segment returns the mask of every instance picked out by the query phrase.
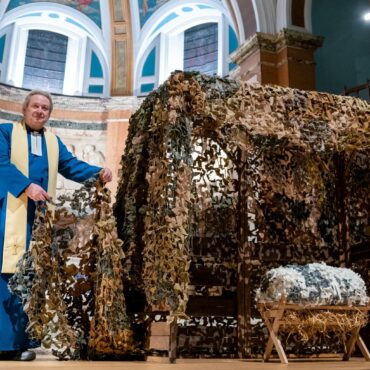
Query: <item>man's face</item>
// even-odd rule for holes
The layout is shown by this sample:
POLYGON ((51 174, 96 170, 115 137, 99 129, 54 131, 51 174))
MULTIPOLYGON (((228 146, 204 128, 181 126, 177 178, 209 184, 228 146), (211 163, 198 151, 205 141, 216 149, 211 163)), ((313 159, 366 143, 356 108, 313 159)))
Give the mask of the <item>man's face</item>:
POLYGON ((48 98, 42 95, 33 95, 30 99, 28 106, 23 111, 25 121, 28 127, 29 127, 33 130, 37 130, 38 131, 42 129, 47 122, 51 114, 50 109, 50 102, 48 98))

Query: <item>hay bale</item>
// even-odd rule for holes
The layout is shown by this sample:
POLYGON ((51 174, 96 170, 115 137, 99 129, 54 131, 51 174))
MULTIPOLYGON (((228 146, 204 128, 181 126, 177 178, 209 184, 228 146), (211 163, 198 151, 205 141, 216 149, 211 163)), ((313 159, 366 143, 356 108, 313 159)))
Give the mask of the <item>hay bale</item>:
POLYGON ((307 342, 316 335, 326 335, 330 332, 335 333, 337 337, 342 338, 357 329, 366 326, 368 319, 367 311, 354 310, 352 311, 343 311, 319 310, 315 311, 309 310, 301 310, 297 311, 289 310, 284 313, 284 321, 285 323, 282 328, 282 331, 288 332, 289 335, 297 333, 303 342, 307 342))

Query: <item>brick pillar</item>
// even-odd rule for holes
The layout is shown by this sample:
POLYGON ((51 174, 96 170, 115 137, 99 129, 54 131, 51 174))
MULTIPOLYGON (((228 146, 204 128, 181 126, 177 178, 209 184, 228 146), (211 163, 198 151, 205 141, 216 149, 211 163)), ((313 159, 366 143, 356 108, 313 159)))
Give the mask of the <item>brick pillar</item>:
POLYGON ((107 126, 106 158, 106 165, 112 170, 113 174, 112 182, 107 185, 112 193, 112 202, 114 202, 117 189, 118 181, 120 177, 120 162, 124 151, 126 139, 127 139, 129 122, 128 118, 122 118, 124 119, 117 120, 113 122, 109 122, 107 126))
POLYGON ((261 83, 267 83, 274 84, 307 90, 315 90, 315 68, 314 53, 316 49, 322 46, 323 38, 319 36, 287 29, 284 29, 276 35, 257 33, 250 38, 232 55, 232 59, 239 67, 232 73, 231 77, 249 81, 257 81, 261 83))

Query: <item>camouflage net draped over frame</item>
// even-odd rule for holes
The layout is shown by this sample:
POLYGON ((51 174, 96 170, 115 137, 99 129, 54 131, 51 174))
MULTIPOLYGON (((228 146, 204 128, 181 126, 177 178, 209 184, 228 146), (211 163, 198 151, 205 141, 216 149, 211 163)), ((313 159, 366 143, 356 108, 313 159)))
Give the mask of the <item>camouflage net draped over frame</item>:
POLYGON ((43 346, 52 350, 59 359, 87 359, 112 358, 125 355, 134 350, 129 320, 126 310, 122 279, 122 261, 124 257, 121 246, 123 242, 117 238, 116 223, 111 211, 109 191, 96 181, 86 183, 70 197, 62 197, 57 207, 53 225, 51 211, 41 206, 37 211, 30 251, 25 254, 18 264, 18 272, 11 278, 10 287, 13 292, 21 297, 25 311, 29 318, 28 332, 32 338, 40 340, 43 346))
POLYGON ((128 138, 122 161, 122 171, 115 208, 119 235, 125 238, 123 248, 126 255, 126 287, 144 292, 148 304, 154 309, 161 306, 169 309, 172 315, 184 315, 189 292, 198 294, 227 288, 235 292, 238 284, 245 286, 244 295, 237 298, 253 309, 238 317, 240 334, 249 345, 241 343, 239 348, 262 348, 261 340, 264 336, 258 326, 250 323, 259 314, 253 305, 254 291, 266 270, 287 263, 325 262, 334 265, 349 265, 351 244, 369 242, 370 194, 369 190, 370 108, 366 102, 355 98, 267 85, 250 84, 192 73, 176 72, 155 92, 151 93, 131 119, 128 138), (215 274, 221 267, 229 270, 217 282, 194 282, 201 273, 193 269, 201 264, 203 269, 211 265, 215 274), (199 239, 210 240, 206 255, 195 256, 194 242, 199 239), (227 256, 230 260, 220 262, 220 256, 227 256), (225 164, 216 164, 220 158, 225 160, 225 164))

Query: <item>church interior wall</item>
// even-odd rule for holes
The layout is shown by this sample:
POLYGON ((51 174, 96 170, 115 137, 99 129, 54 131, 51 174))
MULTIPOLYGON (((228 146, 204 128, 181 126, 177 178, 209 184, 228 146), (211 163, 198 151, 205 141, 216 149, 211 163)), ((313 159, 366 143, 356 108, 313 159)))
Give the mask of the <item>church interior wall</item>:
MULTIPOLYGON (((117 180, 120 159, 124 146, 127 137, 129 118, 138 107, 143 99, 135 97, 114 97, 105 99, 76 97, 57 95, 53 96, 54 107, 49 124, 51 128, 79 158, 94 164, 103 166, 110 166, 113 171, 113 180, 108 186, 114 195, 117 185, 117 180)), ((22 103, 28 91, 23 89, 0 85, 0 122, 17 121, 21 119, 22 103)), ((64 181, 60 176, 58 184, 60 193, 65 187, 66 191, 74 190, 77 186, 68 181, 64 181)))
POLYGON ((313 33, 325 37, 323 47, 317 50, 315 55, 317 79, 317 90, 339 94, 343 93, 345 86, 351 87, 363 84, 370 79, 370 40, 369 36, 370 28, 370 22, 366 22, 363 18, 364 13, 370 10, 369 1, 365 0, 339 0, 334 2, 329 0, 313 0, 312 5, 312 17, 313 33))
MULTIPOLYGON (((367 30, 369 25, 360 20, 361 13, 368 5, 367 0, 339 0, 334 7, 330 0, 299 0, 295 1, 271 0, 224 0, 218 6, 223 6, 232 22, 239 44, 238 52, 247 48, 243 63, 238 63, 237 68, 229 72, 232 78, 301 88, 339 93, 347 86, 363 83, 369 78, 367 67, 370 63, 370 48, 367 30), (307 36, 320 35, 325 36, 324 44, 315 51, 310 46, 310 40, 306 45, 290 44, 289 34, 285 41, 286 45, 279 45, 279 34, 285 27, 307 36)), ((92 140, 96 150, 102 153, 106 164, 112 167, 115 176, 111 188, 114 192, 116 188, 116 179, 119 169, 119 157, 124 148, 130 117, 140 104, 141 99, 133 96, 135 74, 134 69, 136 55, 140 46, 138 42, 144 26, 153 21, 163 9, 170 9, 175 3, 170 1, 156 0, 145 1, 131 0, 116 0, 108 3, 95 0, 89 5, 65 6, 66 14, 75 15, 82 25, 84 17, 96 25, 98 35, 92 36, 105 39, 110 38, 110 45, 106 48, 111 54, 108 58, 112 64, 109 66, 110 94, 115 97, 74 97, 55 95, 55 109, 53 113, 51 123, 64 139, 74 146, 73 136, 76 136, 77 149, 81 144, 81 139, 86 139, 86 144, 92 140), (84 134, 84 124, 89 126, 89 136, 84 134)), ((20 88, 4 85, 0 100, 1 120, 5 121, 19 118, 22 100, 26 92, 20 88)), ((31 5, 40 10, 42 5, 41 1, 27 2, 12 0, 1 4, 0 13, 5 18, 10 10, 20 12, 31 5)), ((62 13, 63 6, 56 1, 49 1, 48 8, 62 13)), ((211 0, 188 2, 193 6, 215 6, 211 0)), ((7 57, 6 52, 3 57, 5 62, 7 57)))

